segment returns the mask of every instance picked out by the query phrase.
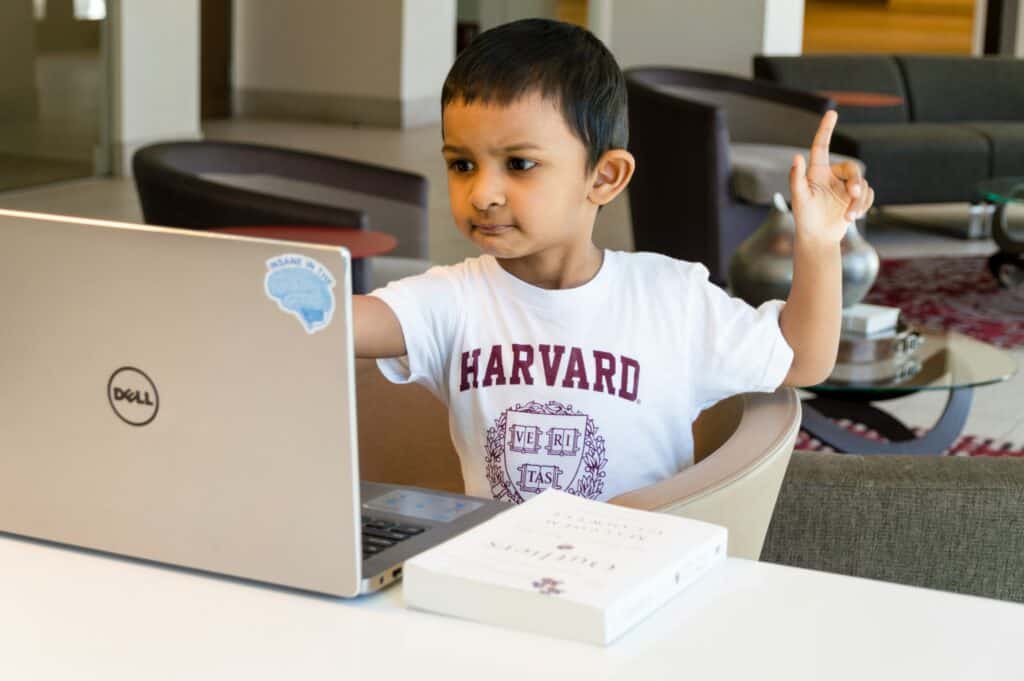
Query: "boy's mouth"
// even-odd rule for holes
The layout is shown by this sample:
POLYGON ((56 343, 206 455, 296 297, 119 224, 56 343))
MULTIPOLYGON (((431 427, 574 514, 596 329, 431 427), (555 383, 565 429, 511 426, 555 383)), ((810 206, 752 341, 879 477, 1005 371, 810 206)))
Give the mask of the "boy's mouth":
POLYGON ((513 229, 515 225, 509 224, 485 223, 472 223, 473 230, 487 235, 491 235, 501 233, 505 231, 513 229))

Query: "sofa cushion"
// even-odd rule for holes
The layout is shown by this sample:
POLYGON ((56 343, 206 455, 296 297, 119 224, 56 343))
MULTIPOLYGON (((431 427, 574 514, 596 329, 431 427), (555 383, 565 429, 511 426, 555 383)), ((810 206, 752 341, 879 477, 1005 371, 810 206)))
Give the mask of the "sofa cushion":
POLYGON ((969 457, 900 455, 868 456, 795 451, 785 477, 761 555, 762 561, 1006 600, 1024 601, 1024 535, 1019 530, 1024 521, 1024 463, 1012 457, 969 457))
POLYGON ((967 57, 904 55, 895 58, 903 69, 911 119, 916 122, 940 122, 982 120, 991 121, 1024 121, 1024 60, 1004 57, 967 57))
POLYGON ((1021 122, 985 121, 974 121, 964 122, 964 126, 976 131, 986 137, 990 141, 992 154, 990 173, 993 177, 1012 175, 1024 175, 1024 109, 1021 113, 1022 118, 1021 122))
MULTIPOLYGON (((852 91, 894 95, 906 99, 902 77, 896 60, 889 56, 875 55, 805 55, 788 57, 774 56, 756 56, 754 60, 754 77, 773 81, 792 88, 813 91, 852 91)), ((905 103, 897 106, 877 107, 840 107, 841 121, 851 123, 884 122, 905 122, 911 119, 905 103)))
POLYGON ((975 184, 989 176, 990 158, 990 144, 983 134, 964 125, 926 123, 898 124, 840 124, 833 135, 831 148, 836 152, 860 158, 868 169, 868 178, 875 191, 877 205, 894 204, 970 201, 976 198, 975 184))
MULTIPOLYGON (((804 147, 760 144, 734 144, 729 146, 730 162, 730 182, 732 193, 744 201, 758 205, 770 205, 774 193, 781 192, 790 201, 789 175, 793 157, 798 153, 803 154, 806 160, 809 148, 804 147)), ((829 156, 832 163, 837 163, 849 160, 857 161, 864 173, 864 164, 851 157, 834 153, 829 156)))

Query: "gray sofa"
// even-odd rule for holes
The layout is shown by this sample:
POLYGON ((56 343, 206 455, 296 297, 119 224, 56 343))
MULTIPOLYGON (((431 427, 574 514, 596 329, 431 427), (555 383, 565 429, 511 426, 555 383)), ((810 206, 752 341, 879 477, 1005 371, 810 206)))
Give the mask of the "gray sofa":
POLYGON ((831 144, 834 151, 856 157, 866 164, 878 205, 971 201, 977 200, 976 183, 990 177, 1024 174, 1024 60, 1011 58, 908 55, 811 55, 795 57, 755 56, 754 77, 805 91, 853 91, 896 95, 904 99, 901 104, 881 107, 839 106, 840 119, 831 144))
POLYGON ((875 456, 794 452, 784 480, 761 555, 763 561, 1019 602, 1024 600, 1024 462, 1011 457, 875 456))

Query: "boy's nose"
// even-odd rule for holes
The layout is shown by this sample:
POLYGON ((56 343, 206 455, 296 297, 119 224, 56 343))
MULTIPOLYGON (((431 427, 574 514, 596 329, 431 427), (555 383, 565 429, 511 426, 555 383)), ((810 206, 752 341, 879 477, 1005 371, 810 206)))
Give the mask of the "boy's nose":
POLYGON ((475 209, 479 211, 484 212, 492 208, 504 205, 505 201, 505 197, 501 186, 496 177, 490 176, 478 177, 471 190, 470 200, 475 209))

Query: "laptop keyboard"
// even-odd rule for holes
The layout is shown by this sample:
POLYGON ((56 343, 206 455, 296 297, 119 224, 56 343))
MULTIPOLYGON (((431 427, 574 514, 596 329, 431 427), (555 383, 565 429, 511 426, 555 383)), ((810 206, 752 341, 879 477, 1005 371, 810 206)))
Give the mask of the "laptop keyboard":
POLYGON ((371 556, 404 540, 422 533, 425 528, 403 523, 397 523, 367 516, 362 516, 362 550, 364 556, 371 556))

